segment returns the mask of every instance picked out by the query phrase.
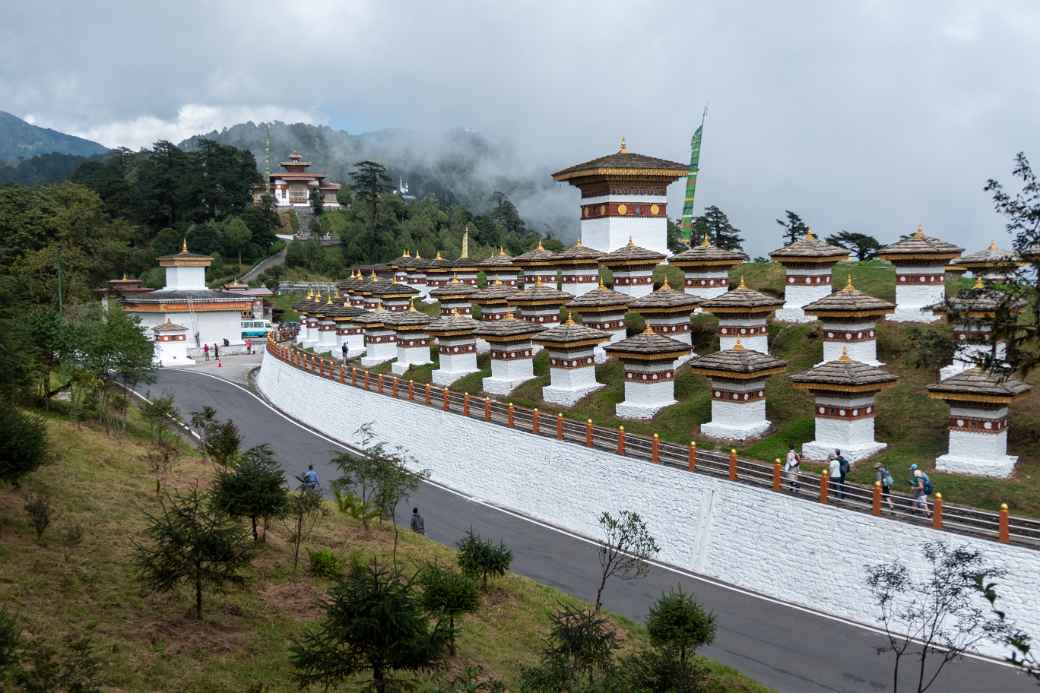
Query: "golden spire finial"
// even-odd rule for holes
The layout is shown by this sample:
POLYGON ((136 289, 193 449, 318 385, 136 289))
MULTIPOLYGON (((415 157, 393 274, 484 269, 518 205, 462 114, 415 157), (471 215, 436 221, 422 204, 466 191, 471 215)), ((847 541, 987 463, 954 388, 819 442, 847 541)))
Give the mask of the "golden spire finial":
POLYGON ((333 296, 331 292, 330 292, 327 297, 326 304, 324 305, 332 305, 334 304, 333 300, 333 296))
POLYGON ((182 237, 182 244, 180 252, 183 254, 187 254, 189 252, 186 240, 186 237, 182 237))
POLYGON ((435 257, 436 260, 443 260, 443 258, 440 251, 438 250, 435 257))
POLYGON ((124 272, 122 277, 122 281, 127 281, 128 279, 127 274, 128 273, 124 272))
POLYGON ((308 287, 308 291, 306 295, 306 299, 309 300, 313 300, 314 296, 313 289, 309 288, 308 287))
POLYGON ((709 234, 706 232, 703 236, 701 245, 703 246, 701 247, 708 247, 710 244, 709 238, 709 234))
POLYGON ((369 280, 370 282, 374 282, 377 281, 377 276, 375 271, 373 268, 370 273, 369 280))
POLYGON ((847 277, 847 281, 846 285, 844 289, 846 292, 850 292, 856 289, 854 288, 852 273, 850 272, 847 277))
POLYGON ((598 280, 598 289, 601 290, 606 290, 606 289, 602 275, 599 275, 598 280))
POLYGON ((499 257, 503 257, 507 256, 507 254, 504 250, 504 246, 500 246, 498 254, 499 257))
POLYGON ((502 319, 505 320, 514 320, 515 318, 514 314, 512 310, 508 310, 505 314, 502 319))
POLYGON ((573 312, 568 312, 567 317, 567 318, 564 323, 566 325, 574 325, 576 324, 573 319, 573 312))
POLYGON ((536 249, 539 250, 544 250, 543 244, 541 239, 539 239, 536 249))
POLYGON ((618 153, 628 153, 628 150, 626 144, 625 138, 626 137, 622 136, 620 142, 618 153))
POLYGON ((582 242, 580 238, 579 237, 576 241, 574 248, 582 247, 582 242))
POLYGON ((452 284, 456 284, 456 285, 461 283, 457 275, 457 273, 455 273, 450 283, 452 284))
POLYGON ((319 289, 317 293, 315 295, 315 303, 320 304, 322 301, 322 297, 320 289, 319 289))
POLYGON ((497 278, 494 282, 493 284, 496 286, 500 286, 504 283, 503 282, 500 278, 497 278))
POLYGON ((925 238, 925 236, 922 223, 918 225, 913 235, 913 239, 921 240, 925 238))
POLYGON ((645 324, 644 334, 649 335, 654 335, 655 333, 651 324, 648 320, 645 324))
POLYGON ((843 346, 842 353, 838 360, 839 362, 844 363, 849 363, 853 360, 849 357, 847 346, 843 346))
POLYGON ((994 252, 998 250, 998 246, 996 241, 992 240, 988 247, 988 251, 994 252))
POLYGON ((410 300, 409 298, 409 312, 418 312, 416 307, 415 304, 415 298, 411 298, 410 300))
POLYGON ((403 253, 403 256, 406 257, 411 257, 410 252, 408 249, 405 249, 403 253))
POLYGON ((985 288, 983 279, 981 275, 977 275, 972 288, 975 289, 981 289, 985 288))
POLYGON ((739 336, 731 350, 738 351, 743 351, 745 348, 739 336))
POLYGON ((810 240, 814 240, 815 236, 813 231, 811 227, 808 227, 806 233, 805 238, 806 238, 810 240))
POLYGON ((738 285, 739 290, 740 289, 746 289, 748 288, 746 283, 744 274, 742 273, 740 277, 740 281, 738 285))
POLYGON ((660 290, 671 290, 671 287, 666 273, 663 282, 660 288, 660 290))
POLYGON ((420 253, 420 252, 417 247, 415 253, 415 257, 417 260, 422 259, 420 253))
POLYGON ((631 248, 635 247, 634 241, 632 237, 633 236, 630 236, 627 243, 627 247, 631 248))

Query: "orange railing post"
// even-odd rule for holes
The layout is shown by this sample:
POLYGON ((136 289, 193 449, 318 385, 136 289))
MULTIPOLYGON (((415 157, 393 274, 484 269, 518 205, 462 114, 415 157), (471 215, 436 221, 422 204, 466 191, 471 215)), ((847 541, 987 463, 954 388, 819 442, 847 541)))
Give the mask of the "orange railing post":
POLYGON ((368 370, 364 370, 363 384, 364 390, 370 390, 370 373, 368 370))
POLYGON ((618 425, 617 442, 617 455, 625 455, 625 430, 623 425, 618 425))
POLYGON ((728 478, 731 480, 737 480, 737 459, 736 450, 731 448, 729 456, 729 461, 728 478))
POLYGON ((588 447, 592 447, 593 443, 593 426, 592 419, 588 418, 586 424, 586 429, 585 442, 588 447))
POLYGON ((450 396, 449 387, 445 386, 442 391, 442 407, 443 411, 449 411, 450 407, 450 396))
POLYGON ((339 368, 339 381, 342 385, 345 381, 345 369, 342 365, 339 368))
POLYGON ((377 388, 379 393, 382 394, 384 391, 384 375, 379 373, 377 381, 377 388))
POLYGON ((697 459, 697 445, 695 441, 691 441, 689 444, 688 453, 688 471, 693 471, 696 469, 697 459))
POLYGON ((562 440, 564 439, 564 417, 562 413, 558 413, 556 423, 556 435, 557 439, 562 440))
POLYGON ((932 519, 933 523, 933 528, 938 529, 942 529, 943 523, 942 513, 943 511, 943 503, 942 494, 937 492, 934 499, 933 515, 932 519))
POLYGON ((491 399, 487 395, 484 399, 484 421, 491 421, 491 399))
POLYGON ((772 482, 772 490, 779 492, 781 489, 781 462, 779 458, 775 458, 774 460, 772 482))
POLYGON ((532 433, 538 434, 540 430, 540 413, 538 408, 534 408, 532 411, 532 433))
POLYGON ((398 398, 399 378, 395 376, 392 380, 391 389, 391 393, 393 398, 398 398))
POLYGON ((882 484, 880 480, 874 482, 872 502, 872 514, 876 516, 881 516, 882 487, 882 484))
POLYGON ((430 383, 426 383, 424 391, 424 402, 426 405, 430 405, 432 400, 432 388, 430 383))
POLYGON ((819 495, 819 503, 828 504, 829 488, 829 474, 827 469, 824 469, 821 473, 819 495))
POLYGON ((1009 543, 1009 523, 1008 506, 1005 502, 1000 505, 999 528, 998 538, 1001 543, 1009 543))
POLYGON ((651 462, 654 464, 660 464, 660 439, 659 434, 655 433, 653 435, 651 446, 651 462))
POLYGON ((507 407, 507 426, 511 428, 514 426, 514 407, 513 403, 509 403, 507 407))
POLYGON ((463 411, 463 415, 467 417, 470 415, 470 396, 469 392, 464 394, 463 411))
POLYGON ((351 384, 352 386, 356 386, 357 382, 357 368, 355 367, 351 367, 351 384))

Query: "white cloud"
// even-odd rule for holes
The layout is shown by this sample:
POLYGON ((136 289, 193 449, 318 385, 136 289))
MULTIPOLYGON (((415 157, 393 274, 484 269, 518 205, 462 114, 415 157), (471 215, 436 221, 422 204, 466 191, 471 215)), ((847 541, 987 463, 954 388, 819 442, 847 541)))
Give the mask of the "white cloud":
POLYGON ((244 106, 215 106, 203 104, 187 104, 179 109, 175 118, 165 119, 150 115, 142 115, 132 119, 103 124, 72 133, 111 147, 123 146, 133 149, 150 146, 158 140, 168 140, 175 143, 192 136, 251 120, 255 122, 279 120, 286 122, 299 122, 314 123, 321 122, 319 117, 304 110, 267 105, 258 107, 244 106))

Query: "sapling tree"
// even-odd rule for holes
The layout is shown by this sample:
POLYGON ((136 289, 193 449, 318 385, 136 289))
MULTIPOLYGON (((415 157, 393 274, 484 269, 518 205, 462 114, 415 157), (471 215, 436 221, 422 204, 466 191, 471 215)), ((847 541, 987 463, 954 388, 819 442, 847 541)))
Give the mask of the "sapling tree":
POLYGON ((36 534, 37 541, 42 542, 43 535, 50 525, 51 521, 51 505, 48 497, 41 494, 34 494, 30 493, 25 496, 24 507, 25 511, 29 515, 30 521, 36 534))
POLYGON ((423 589, 422 602, 425 609, 440 618, 446 618, 448 622, 449 651, 454 657, 456 632, 455 619, 467 613, 476 612, 480 602, 478 585, 470 576, 456 572, 437 564, 430 564, 419 573, 419 581, 423 589))
POLYGON ((487 591, 490 577, 503 577, 508 570, 512 560, 512 552, 501 540, 497 545, 475 534, 471 528, 458 543, 457 563, 465 574, 481 580, 482 589, 487 591))
POLYGON ((320 519, 326 512, 320 493, 307 484, 305 478, 301 475, 295 478, 298 483, 297 489, 288 494, 287 509, 284 518, 293 552, 293 573, 297 573, 301 545, 311 534, 320 519))
POLYGON ((204 455, 208 454, 206 449, 207 435, 211 426, 217 422, 216 416, 218 412, 212 407, 207 405, 190 413, 190 426, 198 438, 199 444, 199 449, 204 455))
POLYGON ((162 502, 162 514, 147 516, 149 524, 147 531, 149 543, 135 543, 135 560, 139 579, 153 592, 169 592, 184 582, 193 589, 195 598, 195 619, 202 619, 204 589, 209 586, 219 589, 228 584, 240 584, 245 581, 240 571, 253 559, 253 543, 240 524, 215 507, 195 486, 186 494, 169 496, 162 502))
POLYGON ((610 690, 616 688, 606 682, 614 672, 614 656, 619 644, 618 638, 608 624, 607 618, 590 609, 561 604, 551 616, 550 632, 545 641, 541 662, 537 666, 524 669, 521 678, 521 690, 536 692, 590 690, 610 690))
POLYGON ((156 494, 160 494, 162 481, 173 467, 180 454, 179 444, 175 427, 179 425, 177 421, 178 415, 173 396, 168 394, 144 402, 140 408, 141 413, 149 429, 149 444, 145 457, 156 478, 156 494))
POLYGON ((238 455, 241 442, 241 437, 237 427, 231 419, 223 422, 214 422, 208 426, 205 437, 204 448, 206 455, 219 466, 226 467, 233 464, 238 455))
POLYGON ((988 564, 981 552, 965 545, 951 549, 945 542, 937 541, 924 544, 919 551, 929 566, 924 574, 916 575, 900 560, 868 567, 866 582, 879 612, 878 616, 889 645, 878 650, 880 654, 889 653, 893 655, 892 692, 897 693, 905 680, 901 678, 901 669, 906 659, 912 662, 910 690, 923 693, 934 685, 948 663, 958 659, 984 642, 1003 643, 1012 631, 1002 614, 989 609, 986 602, 993 594, 993 582, 1006 574, 1006 570, 988 564))
POLYGON ((19 629, 14 619, 4 610, 0 608, 0 683, 4 680, 5 671, 10 668, 17 662, 20 639, 19 629))
MULTIPOLYGON (((281 517, 287 512, 289 499, 284 474, 271 448, 266 443, 246 450, 236 466, 220 470, 213 489, 213 502, 215 507, 232 517, 245 517, 250 519, 254 542, 261 539, 258 528, 262 519, 265 527, 270 519, 281 517)), ((263 536, 266 540, 266 530, 263 536)))
POLYGON ((0 448, 0 483, 9 483, 17 487, 20 480, 43 464, 47 455, 47 432, 44 423, 36 417, 24 414, 16 408, 9 405, 0 408, 0 439, 4 440, 0 448))
POLYGON ((602 606, 602 595, 609 579, 616 576, 626 580, 643 577, 648 573, 650 560, 659 553, 660 548, 646 526, 639 514, 624 509, 616 516, 604 511, 598 520, 604 536, 599 551, 601 571, 593 610, 598 612, 602 606))

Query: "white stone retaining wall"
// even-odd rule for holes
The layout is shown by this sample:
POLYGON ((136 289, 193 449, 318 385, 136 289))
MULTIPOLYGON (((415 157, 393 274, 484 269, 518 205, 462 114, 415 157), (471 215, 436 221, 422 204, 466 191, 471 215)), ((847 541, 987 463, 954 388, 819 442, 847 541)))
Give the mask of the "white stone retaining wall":
MULTIPOLYGON (((597 517, 604 511, 632 510, 640 513, 663 549, 658 557, 664 562, 780 600, 876 626, 876 612, 864 580, 866 566, 899 558, 915 570, 925 570, 926 562, 915 548, 936 539, 981 550, 988 560, 1010 571, 999 587, 1000 603, 1017 625, 1034 634, 1040 633, 1040 603, 1035 598, 1035 582, 1040 573, 1040 551, 968 537, 840 509, 703 474, 686 472, 534 435, 336 383, 297 369, 266 353, 257 386, 278 408, 324 433, 348 443, 355 442, 352 431, 370 421, 378 440, 407 448, 435 482, 589 537, 600 537, 597 517)), ((985 652, 1002 658, 1007 651, 988 647, 985 652)))

